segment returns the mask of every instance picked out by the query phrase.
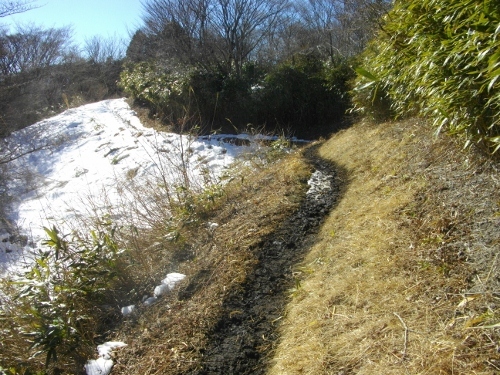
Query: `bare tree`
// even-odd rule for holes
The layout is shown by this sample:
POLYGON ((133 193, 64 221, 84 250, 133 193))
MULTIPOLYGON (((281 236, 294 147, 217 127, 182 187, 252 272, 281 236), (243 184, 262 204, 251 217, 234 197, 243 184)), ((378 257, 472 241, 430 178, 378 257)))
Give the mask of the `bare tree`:
POLYGON ((301 51, 314 51, 333 61, 339 56, 349 57, 361 52, 377 27, 377 22, 393 3, 389 0, 190 0, 143 0, 144 26, 140 34, 136 34, 133 49, 131 44, 129 51, 140 50, 144 53, 138 55, 147 56, 160 60, 207 67, 216 64, 227 73, 233 72, 239 75, 244 63, 250 59, 257 58, 274 63, 301 51), (144 54, 145 47, 150 52, 144 54))
POLYGON ((289 58, 299 51, 303 49, 303 39, 308 39, 310 32, 297 17, 295 10, 291 7, 288 11, 281 14, 279 22, 277 23, 273 32, 268 34, 266 38, 263 39, 262 44, 258 49, 257 54, 257 61, 264 65, 271 66, 289 58))
POLYGON ((298 10, 304 25, 310 29, 310 43, 309 48, 314 48, 333 60, 337 55, 348 56, 356 55, 361 52, 372 37, 381 16, 387 12, 391 5, 391 1, 387 0, 304 0, 298 4, 298 10))
POLYGON ((382 16, 387 13, 392 5, 392 1, 386 0, 342 0, 338 17, 340 30, 342 30, 341 36, 337 42, 340 46, 344 46, 348 47, 345 53, 352 54, 358 54, 364 49, 369 40, 373 38, 380 25, 380 21, 382 16))
POLYGON ((276 0, 218 0, 216 6, 217 11, 211 21, 212 28, 217 35, 220 42, 217 46, 229 72, 233 70, 239 75, 244 62, 255 52, 258 46, 260 46, 264 39, 274 32, 278 23, 281 12, 287 8, 288 4, 286 1, 276 0))
POLYGON ((288 6, 288 0, 148 0, 143 3, 145 15, 143 19, 145 24, 144 33, 150 37, 155 37, 162 41, 162 50, 169 57, 179 58, 192 64, 203 65, 217 63, 228 72, 234 72, 240 74, 243 63, 255 54, 265 38, 274 32, 282 13, 288 6))
POLYGON ((27 26, 18 26, 15 34, 8 34, 4 31, 0 36, 0 75, 6 76, 20 73, 57 64, 61 61, 67 48, 71 42, 71 29, 68 27, 56 29, 43 29, 36 26, 31 25, 27 26))
POLYGON ((14 14, 25 12, 32 9, 38 7, 34 5, 35 1, 31 0, 26 0, 8 1, 2 0, 0 3, 0 18, 8 16, 14 14))
POLYGON ((139 37, 147 36, 149 46, 155 51, 154 55, 160 59, 175 59, 182 63, 196 64, 211 61, 211 50, 208 46, 207 29, 209 14, 211 10, 211 0, 150 0, 143 3, 144 13, 144 22, 143 35, 135 34, 139 37))
POLYGON ((146 13, 145 22, 148 30, 156 34, 161 34, 166 26, 172 23, 177 24, 192 40, 203 41, 206 34, 208 18, 213 7, 211 0, 150 0, 142 4, 146 13))
POLYGON ((118 38, 108 37, 110 38, 105 38, 98 36, 94 36, 94 37, 87 39, 84 46, 83 51, 88 60, 93 63, 103 64, 111 61, 120 60, 124 57, 124 50, 125 45, 124 41, 118 38))
POLYGON ((338 48, 338 43, 335 43, 335 39, 340 30, 338 18, 340 5, 338 0, 307 0, 298 5, 299 12, 302 17, 303 23, 309 30, 309 42, 307 46, 309 49, 313 48, 332 59, 339 53, 338 48))

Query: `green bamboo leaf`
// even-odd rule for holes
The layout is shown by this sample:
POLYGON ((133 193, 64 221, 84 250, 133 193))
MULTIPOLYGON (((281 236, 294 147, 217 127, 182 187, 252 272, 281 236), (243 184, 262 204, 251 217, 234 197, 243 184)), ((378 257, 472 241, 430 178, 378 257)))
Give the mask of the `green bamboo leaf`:
POLYGON ((59 240, 58 235, 58 231, 56 227, 54 226, 52 230, 46 227, 43 227, 44 230, 49 237, 50 239, 50 244, 48 240, 47 243, 47 244, 51 246, 52 246, 58 243, 59 240))
POLYGON ((488 61, 488 70, 491 71, 494 69, 496 69, 500 64, 500 46, 495 53, 491 56, 490 57, 488 61))
POLYGON ((361 67, 359 67, 354 70, 358 73, 358 74, 372 81, 378 81, 378 78, 373 74, 361 67))
POLYGON ((496 72, 499 74, 496 74, 492 80, 490 82, 488 86, 488 92, 492 89, 498 79, 499 77, 500 79, 500 69, 496 72))

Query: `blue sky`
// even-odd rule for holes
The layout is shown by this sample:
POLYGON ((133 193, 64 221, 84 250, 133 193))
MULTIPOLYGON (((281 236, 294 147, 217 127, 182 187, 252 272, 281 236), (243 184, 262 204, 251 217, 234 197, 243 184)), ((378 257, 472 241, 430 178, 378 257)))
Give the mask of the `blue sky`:
POLYGON ((2 18, 0 23, 11 25, 18 23, 32 23, 46 27, 54 27, 73 26, 73 39, 76 44, 82 45, 85 40, 97 35, 107 38, 115 36, 129 40, 129 31, 135 31, 140 24, 142 11, 141 0, 37 0, 33 3, 40 7, 23 13, 2 18))

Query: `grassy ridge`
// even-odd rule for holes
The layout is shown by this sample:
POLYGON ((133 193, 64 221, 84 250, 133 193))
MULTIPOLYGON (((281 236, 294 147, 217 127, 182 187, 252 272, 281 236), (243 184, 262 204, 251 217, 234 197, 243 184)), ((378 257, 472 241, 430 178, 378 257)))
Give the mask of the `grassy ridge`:
POLYGON ((327 140, 319 151, 322 156, 348 171, 344 177, 345 191, 337 207, 333 210, 318 236, 317 242, 302 264, 297 266, 296 273, 301 275, 300 290, 291 298, 283 324, 281 341, 274 354, 274 366, 268 374, 490 374, 498 369, 500 358, 496 350, 499 337, 497 329, 492 328, 500 319, 496 291, 499 285, 495 275, 498 266, 496 252, 498 244, 498 172, 486 161, 471 153, 465 153, 447 137, 433 138, 426 122, 413 120, 375 125, 359 123, 327 140))

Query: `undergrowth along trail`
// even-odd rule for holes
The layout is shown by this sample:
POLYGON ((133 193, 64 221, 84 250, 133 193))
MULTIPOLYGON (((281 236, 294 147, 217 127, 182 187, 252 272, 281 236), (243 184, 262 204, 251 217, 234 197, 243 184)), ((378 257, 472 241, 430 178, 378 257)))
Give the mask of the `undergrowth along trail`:
POLYGON ((236 173, 220 198, 214 201, 199 220, 186 222, 179 230, 180 241, 156 244, 153 264, 162 273, 175 270, 187 275, 180 287, 151 307, 126 321, 122 331, 105 338, 127 342, 128 346, 117 352, 113 374, 315 374, 492 374, 500 368, 498 323, 500 319, 498 265, 500 181, 498 164, 461 148, 445 135, 434 138, 428 124, 418 119, 377 125, 362 122, 340 132, 321 144, 236 173), (333 189, 307 194, 307 182, 312 176, 333 189), (330 179, 313 171, 333 168, 335 172, 330 179), (218 223, 213 231, 206 223, 218 223))
POLYGON ((244 166, 234 171, 234 178, 224 187, 224 194, 215 200, 209 211, 204 211, 202 220, 191 221, 180 228, 177 240, 159 247, 158 261, 166 264, 165 273, 175 264, 175 271, 188 275, 177 290, 126 323, 122 332, 111 338, 126 342, 128 346, 119 351, 114 373, 147 374, 226 373, 237 367, 239 373, 253 373, 256 366, 263 371, 272 346, 265 347, 275 335, 285 303, 286 290, 294 287, 294 263, 300 260, 299 250, 305 235, 319 226, 321 216, 325 214, 335 198, 335 194, 325 194, 326 200, 320 198, 323 187, 334 188, 335 184, 319 178, 314 194, 310 194, 310 199, 317 200, 317 207, 303 205, 313 169, 301 151, 278 156, 271 150, 263 164, 257 160, 251 161, 252 167, 244 166), (235 346, 224 349, 223 341, 233 344, 232 329, 248 332, 248 345, 243 354, 237 353, 241 347, 235 346), (295 216, 296 226, 287 232, 284 227, 302 206, 303 217, 295 216), (267 315, 270 310, 276 316, 252 323, 251 318, 267 315), (246 322, 243 329, 233 325, 236 321, 246 322), (270 262, 274 262, 272 274, 268 274, 270 262), (220 362, 229 353, 228 361, 220 362), (276 299, 267 299, 275 294, 276 299))

